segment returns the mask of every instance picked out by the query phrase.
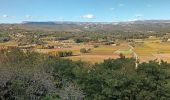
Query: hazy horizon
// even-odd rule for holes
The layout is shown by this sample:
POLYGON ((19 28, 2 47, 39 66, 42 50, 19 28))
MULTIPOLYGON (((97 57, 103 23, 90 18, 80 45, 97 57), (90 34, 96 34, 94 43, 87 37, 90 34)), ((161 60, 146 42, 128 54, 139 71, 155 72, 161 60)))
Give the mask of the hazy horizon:
POLYGON ((20 24, 30 22, 38 22, 36 23, 43 22, 48 22, 46 23, 51 22, 62 22, 60 23, 64 22, 62 23, 67 22, 80 23, 119 23, 130 22, 143 21, 170 21, 170 19, 145 19, 141 20, 134 20, 120 21, 111 21, 113 22, 109 21, 104 21, 106 22, 102 21, 69 21, 65 20, 65 21, 60 20, 46 21, 38 21, 34 20, 32 21, 28 21, 14 22, 0 22, 0 24, 20 24))

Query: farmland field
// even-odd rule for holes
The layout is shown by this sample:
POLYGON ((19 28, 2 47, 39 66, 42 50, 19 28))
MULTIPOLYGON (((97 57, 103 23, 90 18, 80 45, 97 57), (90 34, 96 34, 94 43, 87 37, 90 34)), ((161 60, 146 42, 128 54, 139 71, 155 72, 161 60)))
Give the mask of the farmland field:
POLYGON ((0 43, 0 46, 17 46, 19 44, 17 42, 11 41, 10 42, 0 43))
POLYGON ((73 52, 73 56, 67 57, 65 57, 66 59, 79 60, 95 63, 97 62, 101 62, 105 59, 110 59, 108 58, 114 59, 119 58, 119 54, 121 53, 125 55, 127 57, 132 57, 131 52, 132 54, 132 52, 128 46, 127 44, 122 44, 118 46, 102 45, 98 46, 100 47, 94 48, 93 45, 84 44, 80 44, 78 45, 71 45, 71 47, 70 48, 66 48, 50 49, 36 49, 36 51, 43 53, 55 52, 62 51, 71 51, 73 52), (80 53, 80 49, 83 48, 89 48, 90 50, 90 52, 85 54, 80 53))
POLYGON ((170 43, 161 42, 149 41, 146 40, 143 44, 138 45, 135 47, 135 51, 138 55, 140 59, 142 62, 145 61, 157 59, 158 60, 164 60, 168 62, 170 62, 170 55, 169 57, 170 53, 170 43))
MULTIPOLYGON (((133 57, 133 52, 135 52, 136 53, 138 57, 140 62, 145 62, 147 61, 156 59, 160 61, 160 60, 164 60, 168 62, 170 62, 170 43, 166 42, 161 42, 160 39, 146 39, 142 41, 144 42, 142 43, 136 44, 136 45, 133 49, 133 51, 129 46, 129 44, 125 42, 121 42, 120 45, 115 46, 109 45, 97 45, 99 46, 95 48, 94 45, 86 44, 82 43, 78 44, 75 43, 67 45, 64 44, 66 47, 61 48, 47 49, 34 48, 35 51, 38 52, 43 53, 47 53, 63 51, 71 51, 73 52, 73 56, 68 57, 64 57, 67 59, 78 60, 86 61, 94 63, 97 62, 101 62, 105 59, 109 59, 110 58, 115 59, 119 57, 119 54, 122 54, 126 56, 127 57, 133 57), (80 53, 80 49, 83 48, 90 49, 90 51, 89 52, 84 54, 80 53)), ((17 42, 11 41, 10 42, 0 43, 0 46, 17 46, 18 44, 17 42)), ((50 45, 64 45, 62 44, 64 43, 46 42, 50 45)))
POLYGON ((165 43, 161 42, 160 41, 159 39, 155 40, 151 40, 147 39, 143 41, 145 42, 140 44, 134 47, 134 50, 133 50, 129 47, 127 43, 123 42, 119 46, 101 45, 99 47, 95 48, 94 49, 93 45, 84 44, 76 45, 72 45, 71 48, 57 49, 53 49, 47 50, 48 52, 51 51, 65 51, 69 50, 73 51, 74 56, 66 57, 66 58, 74 60, 79 60, 86 61, 94 63, 97 62, 101 62, 105 59, 109 59, 110 58, 114 59, 119 58, 119 54, 121 53, 127 57, 133 57, 133 52, 135 52, 136 53, 138 57, 140 62, 146 62, 150 60, 154 60, 156 59, 160 61, 160 60, 164 60, 168 62, 170 62, 170 43, 166 42, 165 43), (80 53, 80 49, 83 48, 89 48, 91 49, 89 53, 84 54, 80 53))

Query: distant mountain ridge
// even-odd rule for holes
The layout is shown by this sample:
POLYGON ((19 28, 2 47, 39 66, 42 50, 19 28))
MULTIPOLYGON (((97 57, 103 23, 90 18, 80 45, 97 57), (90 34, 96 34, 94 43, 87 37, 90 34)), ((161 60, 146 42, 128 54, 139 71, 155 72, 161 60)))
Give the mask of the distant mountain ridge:
POLYGON ((114 22, 80 22, 66 21, 54 21, 40 22, 35 22, 29 21, 25 21, 21 23, 24 24, 32 24, 36 25, 34 24, 39 25, 52 25, 65 24, 79 24, 77 25, 82 24, 111 24, 114 22))
POLYGON ((161 33, 166 32, 170 33, 170 20, 138 20, 136 21, 118 22, 82 22, 64 21, 55 21, 39 22, 29 21, 25 21, 19 24, 0 24, 0 28, 7 27, 7 28, 18 29, 35 30, 52 31, 57 31, 74 32, 86 32, 84 31, 97 32, 101 31, 104 32, 135 32, 139 33, 141 32, 145 33, 150 32, 154 32, 161 33))
POLYGON ((111 24, 115 25, 120 24, 151 24, 166 23, 170 23, 170 20, 135 20, 137 21, 132 21, 118 22, 80 22, 66 21, 52 21, 42 22, 26 21, 22 22, 22 24, 31 25, 55 25, 66 24, 70 25, 68 24, 74 24, 78 25, 83 24, 111 24))

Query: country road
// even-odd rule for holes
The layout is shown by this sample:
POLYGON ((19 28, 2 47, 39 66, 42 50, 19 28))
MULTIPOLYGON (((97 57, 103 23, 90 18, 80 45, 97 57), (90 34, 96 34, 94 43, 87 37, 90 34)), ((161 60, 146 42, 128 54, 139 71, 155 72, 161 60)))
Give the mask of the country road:
POLYGON ((152 52, 152 56, 154 56, 159 63, 160 65, 161 61, 161 58, 155 54, 153 53, 152 52))
POLYGON ((134 47, 130 45, 127 45, 131 48, 130 49, 133 53, 133 57, 134 57, 136 61, 136 65, 135 66, 137 70, 138 67, 138 60, 139 60, 138 56, 134 50, 134 47))

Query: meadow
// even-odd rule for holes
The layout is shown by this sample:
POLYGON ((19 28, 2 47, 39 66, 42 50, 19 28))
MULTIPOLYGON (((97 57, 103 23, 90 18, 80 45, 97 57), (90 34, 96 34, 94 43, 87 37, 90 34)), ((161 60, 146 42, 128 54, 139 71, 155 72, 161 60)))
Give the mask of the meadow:
POLYGON ((103 62, 106 59, 114 59, 119 58, 119 54, 121 53, 125 55, 127 57, 132 57, 130 49, 127 44, 122 44, 118 46, 104 45, 100 45, 96 48, 95 49, 94 45, 84 44, 80 44, 78 45, 71 45, 70 48, 65 48, 49 49, 36 49, 36 51, 44 53, 54 52, 65 51, 71 51, 73 52, 73 56, 65 57, 64 58, 73 60, 75 61, 80 60, 93 63, 99 62, 103 62), (81 53, 80 50, 82 48, 90 49, 91 50, 87 53, 81 53))
POLYGON ((94 49, 93 45, 84 44, 76 45, 72 45, 71 48, 56 49, 46 50, 44 51, 65 51, 69 50, 73 51, 74 56, 66 57, 67 58, 74 60, 79 60, 86 61, 94 63, 98 62, 102 62, 103 60, 111 58, 112 59, 114 59, 119 58, 119 54, 122 54, 126 56, 124 57, 133 57, 133 52, 135 52, 136 53, 138 57, 140 62, 148 62, 149 60, 153 60, 157 59, 158 61, 163 60, 169 62, 170 62, 170 43, 166 42, 161 42, 159 39, 155 40, 145 39, 143 43, 137 44, 136 45, 134 48, 134 50, 131 50, 127 43, 123 42, 119 45, 118 46, 104 45, 99 45, 99 47, 95 48, 94 49), (85 54, 80 53, 80 49, 82 48, 90 48, 90 52, 85 54))
POLYGON ((166 42, 162 42, 158 40, 160 39, 156 40, 157 41, 153 40, 144 40, 144 43, 137 45, 134 49, 134 50, 138 55, 141 61, 142 62, 143 62, 156 59, 159 60, 163 60, 169 62, 170 62, 170 43, 166 42))
MULTIPOLYGON (((162 42, 161 39, 157 38, 153 39, 150 39, 146 38, 148 39, 143 39, 141 43, 136 43, 133 49, 133 50, 129 47, 129 43, 125 42, 126 41, 121 41, 119 45, 99 45, 96 47, 94 47, 94 45, 86 43, 73 43, 67 44, 60 42, 62 43, 51 42, 53 41, 47 41, 48 45, 63 45, 66 47, 60 48, 44 49, 35 47, 35 48, 31 49, 33 50, 40 53, 46 53, 46 54, 59 52, 60 51, 72 51, 74 56, 64 57, 66 59, 70 59, 75 61, 80 60, 89 62, 94 63, 98 62, 102 62, 106 59, 110 59, 108 58, 114 59, 119 58, 119 55, 122 54, 126 57, 131 57, 135 56, 133 55, 134 51, 136 53, 138 57, 140 62, 146 62, 150 60, 154 60, 157 59, 158 61, 163 60, 169 62, 170 62, 170 43, 168 42, 162 42), (80 50, 82 48, 90 49, 91 50, 87 53, 81 53, 80 50)), ((8 41, 10 42, 0 43, 0 45, 1 47, 6 46, 17 46, 18 44, 19 43, 12 41, 8 41)))

